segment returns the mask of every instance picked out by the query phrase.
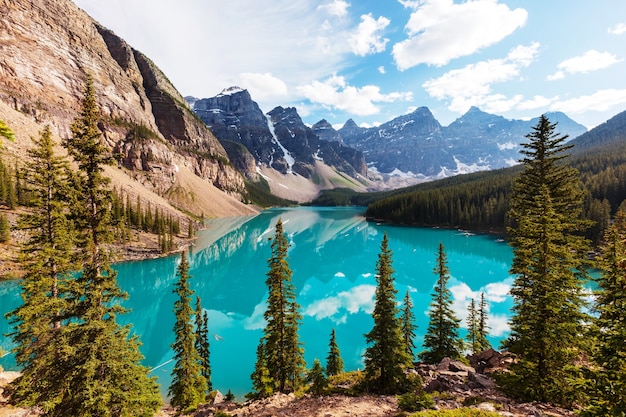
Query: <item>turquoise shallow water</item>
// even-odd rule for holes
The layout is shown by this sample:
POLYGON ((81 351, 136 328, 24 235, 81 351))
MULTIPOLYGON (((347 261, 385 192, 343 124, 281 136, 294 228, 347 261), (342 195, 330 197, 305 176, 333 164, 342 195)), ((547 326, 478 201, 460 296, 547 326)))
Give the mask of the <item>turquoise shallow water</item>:
MULTIPOLYGON (((257 344, 262 333, 266 293, 265 277, 275 223, 281 218, 290 242, 289 259, 303 320, 299 331, 308 367, 316 357, 325 363, 331 329, 336 328, 338 344, 347 370, 363 368, 362 355, 365 348, 363 335, 371 330, 376 261, 384 231, 389 235, 399 301, 409 289, 415 306, 418 351, 428 324, 427 311, 436 277, 433 272, 438 244, 444 243, 451 275, 449 284, 455 300, 454 307, 459 318, 464 318, 470 299, 485 291, 490 308, 491 341, 496 346, 507 333, 506 323, 512 302, 508 292, 512 280, 508 272, 512 258, 512 250, 496 236, 475 234, 454 230, 397 227, 366 222, 361 208, 290 208, 269 210, 253 217, 232 218, 210 221, 206 231, 202 231, 189 256, 192 289, 201 297, 203 306, 208 311, 214 388, 240 396, 251 390, 249 375, 253 372, 257 344)), ((170 380, 174 316, 172 311, 175 298, 173 292, 179 255, 153 260, 117 264, 120 286, 131 295, 125 304, 132 311, 119 319, 125 323, 132 323, 134 332, 140 336, 146 364, 158 378, 165 393, 170 380)), ((5 314, 20 303, 18 282, 0 283, 0 313, 5 314)), ((13 358, 9 355, 0 360, 0 365, 7 369, 15 368, 13 358)), ((6 333, 10 330, 5 319, 0 317, 0 332, 6 333)), ((0 346, 10 350, 10 340, 0 337, 0 346)))

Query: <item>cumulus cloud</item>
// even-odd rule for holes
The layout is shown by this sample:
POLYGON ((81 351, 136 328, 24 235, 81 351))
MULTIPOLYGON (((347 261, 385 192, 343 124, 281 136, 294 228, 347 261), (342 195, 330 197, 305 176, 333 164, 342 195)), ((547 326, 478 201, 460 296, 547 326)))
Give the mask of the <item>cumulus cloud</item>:
POLYGON ((555 99, 545 97, 540 95, 535 95, 532 99, 524 100, 517 105, 517 108, 521 110, 532 110, 545 107, 550 105, 555 99))
POLYGON ((412 93, 408 92, 394 92, 386 94, 380 92, 380 87, 373 85, 368 85, 361 87, 355 87, 348 84, 344 77, 334 75, 323 81, 316 80, 307 85, 298 86, 298 92, 312 102, 320 104, 330 108, 342 110, 357 115, 363 116, 376 114, 381 110, 375 103, 389 103, 399 101, 408 101, 412 100, 412 93))
POLYGON ((547 78, 547 80, 552 81, 559 80, 565 78, 565 73, 562 71, 557 71, 556 73, 548 75, 547 78))
POLYGON ((604 90, 600 90, 592 94, 564 100, 556 100, 551 106, 551 110, 560 111, 570 114, 582 113, 588 111, 605 111, 617 106, 623 106, 626 102, 626 89, 606 89, 604 90))
POLYGON ((555 74, 548 76, 548 80, 556 80, 564 78, 566 73, 572 74, 581 73, 587 73, 606 68, 622 61, 618 59, 615 55, 608 52, 600 52, 596 50, 589 50, 582 55, 571 58, 561 62, 558 66, 558 70, 555 74))
POLYGON ((403 6, 415 9, 405 27, 408 38, 394 45, 393 54, 398 70, 405 70, 423 63, 431 65, 442 66, 447 64, 454 58, 469 55, 483 48, 497 43, 525 24, 528 14, 526 10, 520 8, 512 10, 505 5, 493 0, 480 0, 468 1, 458 4, 450 0, 426 0, 422 1, 402 1, 403 6))
POLYGON ((265 100, 272 99, 286 95, 288 91, 287 86, 285 82, 269 73, 242 73, 240 75, 241 85, 248 89, 252 97, 256 100, 265 100))
POLYGON ((613 26, 608 29, 608 33, 616 35, 620 35, 626 33, 626 23, 619 23, 614 26, 613 26))
POLYGON ((335 0, 329 3, 320 5, 316 8, 319 10, 322 10, 333 16, 341 17, 347 15, 349 6, 350 8, 350 3, 343 0, 335 0))
POLYGON ((382 16, 375 20, 371 14, 361 15, 361 21, 354 32, 350 36, 348 41, 352 52, 359 56, 364 56, 376 53, 383 52, 389 39, 385 38, 382 38, 381 33, 389 24, 390 20, 382 16))
POLYGON ((374 308, 374 296, 377 286, 366 284, 353 287, 349 290, 340 292, 335 296, 327 297, 323 299, 314 301, 304 308, 303 315, 314 317, 318 320, 326 318, 332 319, 337 322, 344 322, 347 314, 354 314, 360 311, 370 314, 374 308))
POLYGON ((451 100, 449 110, 464 113, 470 106, 479 106, 488 111, 494 111, 503 112, 522 102, 524 98, 520 95, 510 98, 492 92, 492 84, 506 82, 520 77, 522 69, 527 67, 537 59, 540 45, 536 42, 528 46, 519 46, 511 50, 505 58, 482 61, 468 65, 462 68, 449 71, 440 77, 428 80, 422 85, 430 96, 440 100, 451 100))

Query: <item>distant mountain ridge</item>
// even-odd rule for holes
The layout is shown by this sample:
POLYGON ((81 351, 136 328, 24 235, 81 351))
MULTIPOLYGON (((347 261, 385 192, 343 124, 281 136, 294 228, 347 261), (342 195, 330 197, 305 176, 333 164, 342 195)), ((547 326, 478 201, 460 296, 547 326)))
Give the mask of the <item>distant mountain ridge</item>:
MULTIPOLYGON (((530 133, 538 118, 527 121, 509 119, 484 112, 474 107, 445 128, 434 117, 428 108, 420 107, 413 112, 396 118, 377 127, 364 129, 357 126, 351 119, 337 132, 340 138, 348 145, 363 151, 369 167, 385 174, 396 172, 410 173, 416 177, 439 178, 464 173, 501 168, 514 165, 519 158, 520 144, 525 141, 525 135, 530 133)), ((557 131, 573 138, 587 131, 586 127, 577 123, 561 112, 546 113, 550 121, 558 123, 557 131)))
MULTIPOLYGON (((187 98, 192 108, 220 140, 237 167, 248 169, 246 176, 251 177, 249 157, 241 156, 242 149, 230 147, 226 143, 230 141, 242 144, 258 164, 265 164, 283 173, 293 171, 310 179, 312 159, 321 158, 329 165, 353 177, 361 176, 379 180, 375 188, 387 188, 466 173, 502 168, 517 164, 521 144, 539 118, 526 121, 509 119, 484 112, 474 106, 448 126, 442 126, 427 107, 420 107, 412 112, 372 128, 359 127, 351 118, 338 131, 324 119, 316 123, 310 129, 303 124, 295 109, 278 107, 267 113, 267 119, 247 90, 232 86, 215 97, 203 99, 187 98), (398 184, 389 179, 401 176, 407 182, 398 184), (293 166, 288 163, 289 157, 296 157, 293 166)), ((546 114, 552 122, 558 123, 558 131, 573 138, 587 131, 586 127, 577 123, 560 111, 546 114)))

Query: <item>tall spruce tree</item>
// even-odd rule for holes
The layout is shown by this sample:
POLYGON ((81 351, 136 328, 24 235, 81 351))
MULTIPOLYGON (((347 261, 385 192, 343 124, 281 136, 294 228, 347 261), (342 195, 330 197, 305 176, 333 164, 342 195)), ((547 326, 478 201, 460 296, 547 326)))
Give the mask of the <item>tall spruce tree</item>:
POLYGON ((624 342, 626 338, 626 323, 624 316, 626 305, 626 210, 619 210, 612 225, 606 231, 598 265, 601 271, 601 276, 597 279, 596 302, 595 309, 597 314, 594 328, 597 341, 597 348, 594 352, 593 359, 597 366, 590 372, 589 385, 585 390, 591 394, 590 405, 580 414, 585 417, 620 416, 626 415, 626 346, 624 342))
POLYGON ((389 240, 385 232, 381 245, 381 250, 376 265, 376 275, 377 285, 375 295, 375 305, 373 313, 374 325, 371 331, 365 335, 367 346, 365 353, 365 370, 367 379, 374 392, 389 394, 404 392, 408 389, 407 380, 404 370, 411 362, 406 350, 399 318, 396 298, 397 292, 394 285, 394 271, 392 267, 392 251, 388 248, 389 240))
POLYGON ((109 181, 103 174, 103 166, 110 161, 99 127, 99 109, 97 105, 92 79, 88 76, 80 115, 71 126, 72 136, 65 141, 64 145, 78 166, 78 171, 72 176, 71 213, 79 234, 77 253, 82 267, 80 273, 68 288, 67 301, 69 305, 68 324, 61 327, 64 348, 57 357, 56 368, 60 373, 55 383, 58 397, 54 407, 45 414, 52 416, 84 415, 119 416, 151 416, 161 404, 161 397, 155 379, 148 376, 148 369, 141 365, 138 337, 130 335, 130 327, 117 325, 117 315, 127 312, 119 302, 128 296, 119 288, 115 272, 110 265, 110 255, 106 248, 111 239, 110 203, 111 192, 108 186, 109 181))
POLYGON ((425 350, 418 355, 423 362, 434 364, 439 362, 445 357, 456 359, 461 357, 462 341, 459 337, 459 328, 460 320, 457 318, 452 309, 452 294, 448 288, 449 272, 447 264, 447 258, 443 244, 440 242, 436 260, 436 265, 433 271, 438 277, 437 282, 435 285, 429 310, 429 325, 426 332, 423 345, 425 350))
POLYGON ((296 303, 295 290, 292 280, 292 273, 288 261, 288 253, 289 243, 284 233, 282 222, 279 218, 275 228, 275 234, 271 244, 272 254, 268 261, 269 270, 267 274, 266 284, 268 288, 267 308, 264 314, 266 324, 257 355, 257 368, 252 375, 253 385, 267 392, 267 376, 274 382, 272 391, 283 392, 293 392, 303 383, 303 376, 306 369, 303 354, 303 349, 299 341, 298 328, 302 318, 299 312, 300 306, 296 303))
POLYGON ((307 375, 306 380, 310 385, 309 392, 315 395, 320 395, 324 393, 328 385, 328 380, 324 374, 324 370, 319 360, 320 359, 315 358, 312 368, 308 371, 307 375))
POLYGON ((16 346, 13 350, 17 363, 22 369, 22 375, 13 382, 11 388, 13 400, 26 405, 39 405, 46 409, 53 407, 58 397, 56 375, 51 365, 64 347, 60 329, 62 322, 69 314, 66 301, 68 286, 72 278, 70 273, 78 267, 72 255, 75 234, 68 216, 69 210, 66 196, 69 192, 67 179, 69 164, 65 158, 56 155, 50 129, 46 125, 38 139, 33 139, 34 146, 28 151, 30 158, 26 160, 26 181, 30 190, 30 210, 19 216, 18 228, 28 234, 28 240, 21 245, 20 261, 26 272, 21 282, 23 304, 9 315, 15 330, 12 336, 16 346))
POLYGON ((195 323, 196 333, 196 338, 195 343, 196 349, 200 357, 200 364, 202 376, 205 378, 207 386, 207 394, 211 392, 213 388, 211 377, 210 352, 210 348, 208 324, 208 316, 207 312, 203 310, 200 297, 196 297, 195 323))
POLYGON ((171 405, 182 410, 192 409, 205 400, 207 389, 207 382, 203 374, 202 359, 196 348, 196 335, 192 322, 193 310, 191 304, 192 291, 189 285, 189 265, 184 251, 177 269, 178 280, 173 291, 179 296, 174 305, 175 321, 174 328, 175 340, 172 346, 174 353, 174 366, 172 372, 172 380, 169 387, 170 401, 171 405))
POLYGON ((513 315, 510 321, 511 333, 503 345, 520 358, 513 366, 505 386, 513 393, 525 399, 565 404, 571 403, 577 394, 568 380, 572 364, 581 354, 584 330, 583 325, 587 319, 582 311, 584 293, 582 283, 586 278, 586 257, 589 247, 582 234, 589 224, 581 219, 583 192, 577 171, 564 163, 570 145, 565 144, 567 136, 556 133, 556 126, 542 115, 531 133, 526 136, 528 143, 524 143, 522 151, 524 170, 516 180, 513 188, 508 216, 512 223, 508 230, 514 255, 511 272, 516 277, 510 293, 514 298, 513 315))
POLYGON ((334 327, 331 332, 329 344, 329 350, 328 355, 326 359, 326 373, 328 377, 342 373, 344 369, 344 363, 337 343, 336 336, 336 332, 334 327))
POLYGON ((478 324, 477 341, 479 350, 483 351, 491 348, 491 344, 487 338, 489 333, 488 318, 488 305, 485 296, 485 292, 481 293, 480 302, 478 306, 478 324))
POLYGON ((479 324, 479 313, 474 299, 471 299, 468 308, 468 314, 466 319, 467 327, 467 332, 466 339, 468 342, 470 351, 473 356, 480 351, 478 340, 479 324))
POLYGON ((409 291, 407 290, 404 297, 401 312, 400 320, 405 350, 411 361, 413 360, 415 356, 414 352, 415 346, 414 339, 416 335, 417 325, 415 325, 415 317, 413 311, 414 306, 409 291))

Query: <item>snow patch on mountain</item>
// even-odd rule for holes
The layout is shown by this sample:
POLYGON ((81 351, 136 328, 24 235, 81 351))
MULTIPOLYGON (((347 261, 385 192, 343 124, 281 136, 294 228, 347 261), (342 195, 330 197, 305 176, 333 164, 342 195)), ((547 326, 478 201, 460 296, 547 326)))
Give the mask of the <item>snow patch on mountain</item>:
POLYGON ((245 89, 236 86, 232 86, 224 89, 215 97, 220 97, 227 96, 243 92, 245 89))
POLYGON ((274 141, 280 148, 284 154, 284 158, 288 166, 287 173, 293 174, 293 165, 295 164, 295 160, 291 154, 280 142, 275 132, 274 126, 270 119, 271 118, 267 118, 267 124, 274 141))
POLYGON ((456 156, 453 156, 453 159, 456 164, 456 168, 455 170, 456 174, 464 174, 483 171, 492 169, 488 164, 482 165, 481 166, 480 162, 485 162, 483 161, 476 162, 472 164, 465 164, 460 161, 456 156))
POLYGON ((516 149, 519 145, 510 141, 509 142, 503 143, 497 143, 497 146, 499 150, 509 150, 516 149))

